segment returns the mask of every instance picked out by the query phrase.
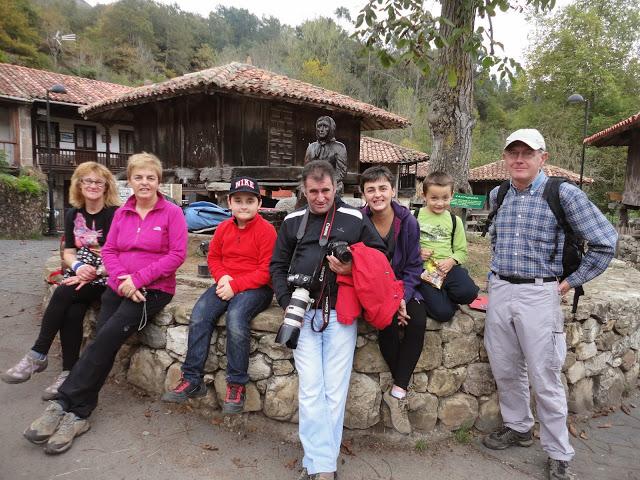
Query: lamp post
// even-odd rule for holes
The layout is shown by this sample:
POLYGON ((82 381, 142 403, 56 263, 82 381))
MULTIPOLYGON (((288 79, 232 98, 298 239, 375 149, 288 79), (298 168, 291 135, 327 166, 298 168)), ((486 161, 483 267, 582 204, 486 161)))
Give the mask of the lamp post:
POLYGON ((590 104, 588 99, 584 98, 580 94, 574 93, 568 97, 567 102, 571 104, 581 103, 585 104, 583 137, 582 148, 581 161, 579 183, 579 188, 582 190, 585 159, 585 153, 586 145, 583 140, 587 137, 588 117, 590 104))
POLYGON ((53 236, 57 235, 57 231, 55 223, 55 215, 53 193, 54 184, 52 170, 52 157, 50 137, 51 126, 50 125, 50 93, 62 94, 66 94, 67 92, 63 84, 54 84, 53 86, 46 90, 46 132, 47 162, 48 170, 47 175, 48 197, 49 205, 48 228, 47 235, 53 236))

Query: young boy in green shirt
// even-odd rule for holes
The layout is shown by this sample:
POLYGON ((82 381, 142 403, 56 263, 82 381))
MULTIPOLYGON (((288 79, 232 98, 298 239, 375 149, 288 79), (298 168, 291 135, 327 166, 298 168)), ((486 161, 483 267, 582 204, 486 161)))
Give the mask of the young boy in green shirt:
POLYGON ((437 321, 445 322, 451 319, 460 304, 469 304, 476 298, 479 288, 469 276, 468 272, 460 265, 467 260, 467 243, 463 224, 460 218, 450 213, 449 207, 453 194, 454 179, 444 172, 433 172, 426 177, 423 183, 423 195, 426 207, 419 211, 418 218, 420 229, 420 239, 421 255, 427 269, 429 263, 435 263, 436 275, 443 279, 440 289, 424 280, 418 288, 423 297, 427 315, 437 321))

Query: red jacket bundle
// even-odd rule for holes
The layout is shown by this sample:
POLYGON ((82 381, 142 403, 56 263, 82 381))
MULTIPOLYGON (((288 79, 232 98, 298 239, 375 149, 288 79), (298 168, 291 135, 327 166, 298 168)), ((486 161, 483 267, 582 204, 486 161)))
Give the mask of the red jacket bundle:
POLYGON ((368 247, 361 242, 350 246, 353 257, 351 275, 337 275, 337 282, 339 286, 336 307, 338 322, 345 324, 352 324, 355 319, 360 316, 364 308, 364 319, 375 328, 379 330, 386 328, 391 322, 398 309, 404 294, 403 282, 397 279, 390 264, 385 255, 381 251, 368 247))
POLYGON ((230 284, 234 294, 250 289, 254 289, 270 284, 269 266, 276 237, 276 231, 272 225, 258 214, 247 223, 244 229, 238 228, 234 218, 222 222, 217 228, 209 247, 208 258, 209 270, 216 281, 225 275, 230 275, 233 279, 230 284))

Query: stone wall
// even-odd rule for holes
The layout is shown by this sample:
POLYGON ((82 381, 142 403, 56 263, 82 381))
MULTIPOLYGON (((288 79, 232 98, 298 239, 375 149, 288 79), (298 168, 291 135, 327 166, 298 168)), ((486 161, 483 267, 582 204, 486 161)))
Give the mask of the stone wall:
MULTIPOLYGON (((606 273, 586 286, 586 296, 582 298, 575 318, 571 315, 569 305, 564 306, 568 353, 562 376, 568 393, 570 412, 583 413, 600 407, 619 405, 623 396, 636 385, 639 371, 640 329, 640 272, 615 259, 606 273)), ((463 307, 451 322, 440 324, 429 320, 422 354, 413 376, 409 399, 410 419, 416 431, 453 430, 463 425, 474 425, 479 431, 489 431, 501 425, 496 388, 483 344, 484 313, 463 307)), ((120 352, 114 373, 126 377, 131 383, 155 396, 176 385, 180 376, 180 367, 185 358, 190 311, 195 301, 208 283, 195 278, 181 277, 175 300, 120 352)), ((282 317, 281 309, 274 307, 257 316, 251 323, 251 352, 245 411, 256 412, 278 421, 297 422, 297 377, 291 351, 273 343, 282 317)), ((362 322, 359 331, 345 419, 346 428, 367 429, 379 424, 389 425, 388 413, 381 394, 390 384, 391 376, 379 351, 375 332, 362 322)), ((211 349, 205 367, 209 393, 203 400, 192 401, 192 408, 207 413, 218 408, 225 394, 225 330, 223 317, 218 323, 211 342, 211 349)), ((89 318, 93 319, 96 312, 89 312, 89 318)))
POLYGON ((27 194, 18 192, 14 189, 0 182, 0 236, 12 238, 28 238, 42 234, 43 228, 43 217, 45 209, 45 199, 44 194, 40 196, 34 196, 27 194))
POLYGON ((633 235, 625 234, 619 234, 616 257, 621 260, 633 264, 636 268, 640 269, 640 236, 637 234, 633 235))

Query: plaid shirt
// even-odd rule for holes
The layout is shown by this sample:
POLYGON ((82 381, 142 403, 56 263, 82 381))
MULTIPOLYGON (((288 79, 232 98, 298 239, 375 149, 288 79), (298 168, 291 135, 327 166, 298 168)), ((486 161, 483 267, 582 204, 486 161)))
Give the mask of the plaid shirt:
MULTIPOLYGON (((557 222, 555 217, 542 195, 548 178, 541 170, 529 187, 519 192, 512 184, 490 228, 493 251, 491 270, 503 276, 527 278, 560 277, 563 271, 562 262, 564 242, 564 232, 557 222)), ((575 287, 583 284, 596 277, 606 269, 614 255, 617 238, 617 233, 611 224, 582 191, 573 185, 566 182, 560 185, 559 193, 561 202, 567 221, 577 235, 586 240, 588 248, 578 269, 567 278, 569 285, 575 287)), ((498 186, 490 192, 490 204, 492 208, 496 201, 498 186)))

